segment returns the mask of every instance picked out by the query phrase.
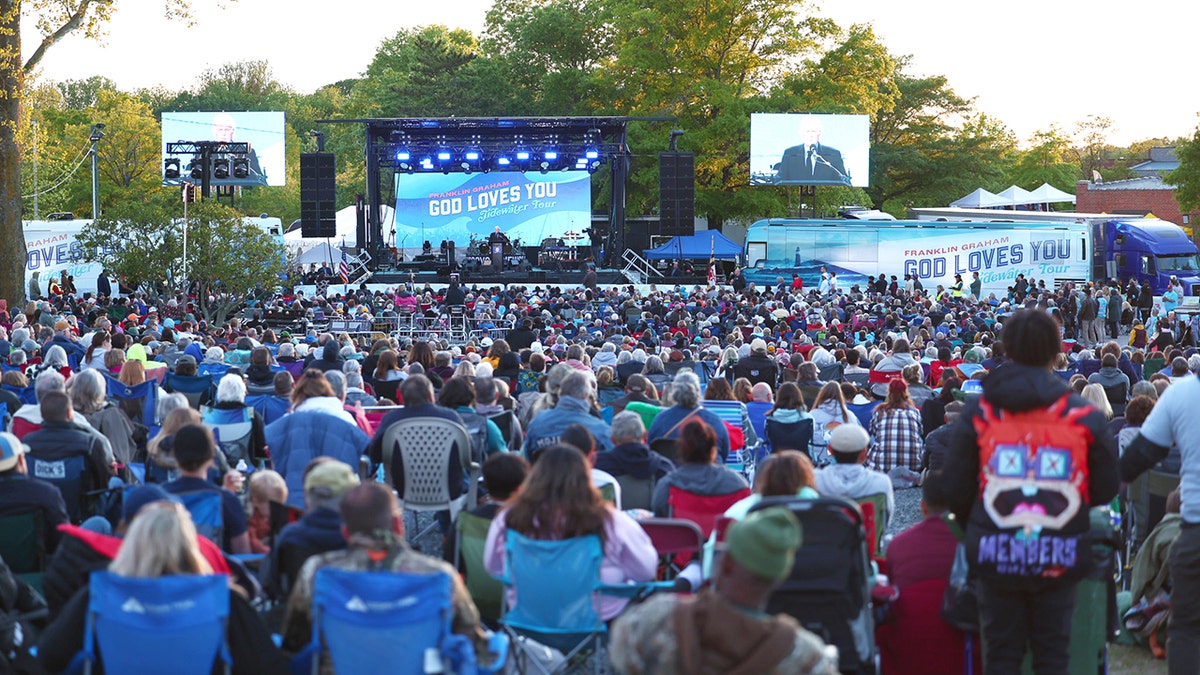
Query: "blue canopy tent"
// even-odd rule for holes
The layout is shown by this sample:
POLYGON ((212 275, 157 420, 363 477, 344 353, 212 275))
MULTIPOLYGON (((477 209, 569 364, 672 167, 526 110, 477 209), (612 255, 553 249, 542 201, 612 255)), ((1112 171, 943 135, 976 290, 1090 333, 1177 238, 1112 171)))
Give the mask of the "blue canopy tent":
POLYGON ((644 251, 644 257, 649 260, 707 259, 711 256, 721 260, 733 260, 742 255, 742 247, 730 240, 718 231, 706 230, 691 236, 678 236, 657 248, 644 251))

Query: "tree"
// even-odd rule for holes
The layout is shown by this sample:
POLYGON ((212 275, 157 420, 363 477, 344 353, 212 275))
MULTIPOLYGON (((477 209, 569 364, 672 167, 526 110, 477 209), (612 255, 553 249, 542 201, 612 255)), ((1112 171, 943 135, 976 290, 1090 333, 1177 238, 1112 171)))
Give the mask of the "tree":
POLYGON ((1032 146, 1026 150, 1019 152, 1015 163, 1007 175, 1011 183, 1027 189, 1035 189, 1045 182, 1063 191, 1073 193, 1079 173, 1079 166, 1076 154, 1069 138, 1055 125, 1048 129, 1035 132, 1031 140, 1032 146))
MULTIPOLYGON (((0 295, 15 306, 23 304, 25 296, 25 271, 27 256, 22 228, 20 120, 22 99, 27 76, 40 64, 48 50, 68 35, 79 32, 90 38, 99 37, 118 3, 114 0, 0 0, 0 295), (40 40, 29 57, 23 56, 21 42, 23 20, 35 22, 40 40)), ((171 18, 189 19, 190 0, 164 0, 166 14, 171 18)))
POLYGON ((1199 126, 1190 140, 1180 143, 1176 147, 1176 154, 1180 164, 1178 168, 1167 174, 1166 181, 1175 186, 1175 197, 1180 206, 1182 211, 1188 212, 1200 209, 1200 128, 1199 126))
POLYGON ((1101 116, 1089 115, 1086 120, 1076 123, 1076 133, 1078 140, 1078 152, 1080 160, 1080 177, 1090 180, 1094 171, 1106 166, 1105 160, 1111 149, 1107 139, 1113 128, 1112 118, 1101 116))
POLYGON ((281 243, 254 225, 247 224, 239 213, 212 200, 192 205, 188 212, 186 270, 184 258, 185 223, 182 217, 182 208, 173 190, 160 189, 143 200, 126 200, 104 212, 101 218, 86 226, 77 237, 87 261, 101 263, 130 287, 140 288, 159 302, 165 301, 186 281, 196 294, 198 311, 210 322, 220 324, 251 295, 261 289, 274 288, 283 270, 284 251, 281 243))

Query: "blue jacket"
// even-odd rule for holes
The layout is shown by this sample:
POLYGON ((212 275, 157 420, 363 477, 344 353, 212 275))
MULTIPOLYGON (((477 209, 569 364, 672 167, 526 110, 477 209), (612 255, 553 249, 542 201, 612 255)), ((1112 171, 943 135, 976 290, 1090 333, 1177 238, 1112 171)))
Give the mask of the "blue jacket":
POLYGON ((366 450, 370 439, 363 431, 341 419, 321 412, 305 411, 290 413, 265 427, 265 437, 272 456, 274 467, 284 478, 289 490, 288 504, 304 508, 303 472, 308 463, 317 456, 328 456, 345 463, 357 471, 360 458, 366 450))
POLYGON ((562 433, 570 424, 579 423, 586 427, 595 438, 598 452, 612 449, 610 425, 597 417, 592 416, 588 402, 583 400, 568 396, 562 396, 554 408, 539 414, 533 419, 526 433, 523 450, 526 457, 560 442, 562 433))
POLYGON ((658 414, 648 432, 648 440, 652 442, 661 438, 679 438, 681 430, 684 425, 679 423, 691 414, 694 419, 700 419, 713 428, 717 438, 717 449, 722 462, 728 457, 730 450, 730 441, 728 432, 721 418, 710 410, 702 407, 693 410, 684 408, 680 406, 674 406, 665 409, 658 414))

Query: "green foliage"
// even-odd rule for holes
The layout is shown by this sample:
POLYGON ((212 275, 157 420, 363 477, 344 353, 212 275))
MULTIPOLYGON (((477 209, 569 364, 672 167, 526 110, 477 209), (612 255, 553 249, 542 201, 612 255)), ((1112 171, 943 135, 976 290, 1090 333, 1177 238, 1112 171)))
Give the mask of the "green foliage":
POLYGON ((1166 180, 1176 187, 1175 196, 1182 210, 1186 212, 1200 209, 1200 128, 1197 129, 1192 138, 1176 146, 1176 154, 1180 162, 1180 166, 1166 176, 1166 180))
POLYGON ((1072 145, 1070 139, 1057 128, 1053 126, 1046 130, 1040 130, 1033 135, 1031 147, 1018 153, 1016 161, 1007 174, 1008 182, 1026 189, 1035 189, 1045 182, 1063 191, 1074 193, 1075 184, 1080 174, 1080 165, 1077 151, 1072 145))
POLYGON ((110 272, 130 286, 139 287, 160 298, 180 281, 182 252, 183 248, 182 209, 177 196, 171 191, 161 189, 140 200, 128 200, 107 209, 99 219, 84 227, 77 238, 85 253, 86 261, 102 263, 110 272))

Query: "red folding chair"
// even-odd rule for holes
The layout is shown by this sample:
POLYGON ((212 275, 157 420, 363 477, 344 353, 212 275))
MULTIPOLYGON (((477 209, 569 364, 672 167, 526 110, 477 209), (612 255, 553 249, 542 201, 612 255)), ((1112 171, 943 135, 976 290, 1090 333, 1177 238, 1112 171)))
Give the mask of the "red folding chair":
POLYGON ((868 545, 868 551, 870 559, 875 560, 877 552, 877 530, 875 506, 872 502, 868 501, 856 502, 863 516, 863 523, 868 545))
POLYGON ((725 495, 710 496, 698 495, 672 486, 669 490, 669 502, 672 518, 691 521, 697 525, 706 540, 712 532, 718 517, 722 516, 730 506, 751 494, 751 490, 747 488, 725 495))
POLYGON ((644 520, 639 523, 650 538, 655 550, 660 556, 668 559, 666 570, 668 579, 673 579, 691 558, 702 551, 705 539, 698 525, 689 520, 666 518, 652 518, 644 520))

